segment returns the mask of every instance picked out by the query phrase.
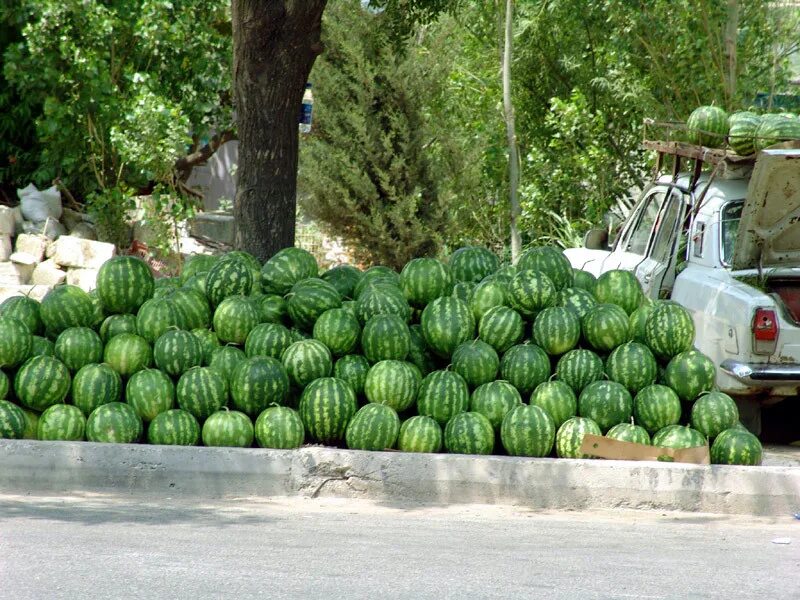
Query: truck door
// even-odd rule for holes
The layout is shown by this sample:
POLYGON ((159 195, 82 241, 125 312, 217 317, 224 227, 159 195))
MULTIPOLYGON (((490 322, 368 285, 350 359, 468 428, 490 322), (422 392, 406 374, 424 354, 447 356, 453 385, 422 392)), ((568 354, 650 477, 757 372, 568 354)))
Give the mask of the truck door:
POLYGON ((670 288, 674 277, 674 272, 680 237, 683 233, 681 227, 685 217, 686 203, 684 195, 680 190, 673 188, 664 192, 666 197, 658 214, 653 233, 653 238, 645 258, 636 267, 635 273, 642 285, 645 295, 652 298, 658 298, 662 288, 666 283, 670 288))
POLYGON ((666 192, 665 188, 657 187, 648 191, 639 204, 628 225, 622 232, 613 250, 605 260, 602 267, 601 272, 616 269, 635 271, 638 265, 646 258, 655 226, 663 204, 666 192))

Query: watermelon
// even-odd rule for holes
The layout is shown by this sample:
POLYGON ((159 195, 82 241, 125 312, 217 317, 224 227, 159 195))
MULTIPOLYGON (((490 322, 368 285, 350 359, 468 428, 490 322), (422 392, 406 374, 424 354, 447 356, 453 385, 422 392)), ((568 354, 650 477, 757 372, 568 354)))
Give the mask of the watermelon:
POLYGON ((473 283, 462 282, 458 281, 453 285, 452 296, 466 303, 468 303, 473 289, 477 286, 473 283))
POLYGON ((762 116, 755 135, 755 150, 759 151, 781 142, 800 139, 800 119, 788 113, 780 114, 769 114, 762 116))
POLYGON ((324 272, 320 277, 335 287, 341 298, 353 298, 355 287, 364 275, 358 268, 348 265, 341 265, 332 268, 324 272))
POLYGON ((298 448, 304 444, 305 432, 302 420, 296 411, 286 406, 272 406, 261 412, 255 423, 255 438, 259 446, 263 448, 286 449, 298 448))
POLYGON ((727 394, 717 391, 713 391, 702 395, 694 403, 691 410, 691 426, 708 438, 716 438, 722 431, 734 427, 739 421, 739 413, 735 401, 727 394))
POLYGON ((207 328, 211 325, 212 315, 207 299, 204 294, 197 290, 188 288, 180 288, 173 291, 167 296, 172 302, 177 311, 181 327, 188 330, 203 328, 207 328))
POLYGON ((652 353, 647 346, 636 342, 628 342, 616 348, 607 359, 606 366, 606 373, 609 379, 625 386, 631 394, 635 395, 638 391, 647 386, 655 383, 658 373, 656 360, 652 353))
POLYGON ((444 432, 444 445, 447 452, 457 454, 471 454, 486 455, 491 454, 494 448, 495 433, 491 423, 484 415, 474 412, 462 412, 452 417, 447 423, 444 432))
POLYGON ((133 409, 127 404, 116 402, 112 402, 98 407, 88 416, 85 429, 86 439, 92 442, 115 443, 132 443, 139 439, 143 432, 143 426, 142 421, 133 409))
POLYGON ((570 386, 575 394, 579 394, 589 384, 603 378, 604 372, 604 365, 599 356, 590 350, 582 349, 575 349, 566 353, 558 360, 555 373, 558 379, 570 386))
POLYGON ((580 320, 588 311, 597 304, 597 301, 591 293, 583 289, 575 288, 566 288, 559 291, 556 301, 557 305, 572 310, 580 320))
POLYGON ((259 322, 266 323, 287 324, 289 320, 288 313, 285 300, 280 296, 272 294, 259 296, 256 303, 259 314, 259 322))
POLYGON ((657 358, 666 361, 681 353, 691 349, 694 341, 695 329, 691 314, 679 304, 671 302, 664 302, 656 306, 646 321, 644 335, 645 341, 657 358))
POLYGON ((636 277, 632 272, 623 270, 610 270, 600 275, 595 283, 593 294, 600 304, 615 304, 624 309, 628 316, 640 306, 644 299, 641 285, 636 277))
POLYGON ((635 395, 633 415, 635 422, 646 429, 651 435, 668 426, 677 424, 680 420, 682 411, 680 400, 676 393, 669 387, 659 384, 653 384, 642 389, 635 395))
POLYGON ((215 332, 205 328, 199 328, 191 330, 191 332, 200 343, 202 351, 202 365, 209 365, 214 350, 220 347, 220 342, 215 332))
POLYGON ((716 368, 712 360, 699 351, 693 349, 678 354, 669 361, 664 373, 664 381, 677 393, 679 398, 684 401, 692 401, 704 392, 711 391, 714 387, 716 379, 716 368))
POLYGON ((41 334, 44 330, 40 312, 40 303, 29 297, 17 295, 6 298, 0 305, 0 317, 9 317, 17 319, 25 325, 31 334, 36 335, 41 334))
POLYGON ((149 299, 141 306, 137 314, 136 326, 138 335, 139 335, 152 344, 166 331, 173 328, 180 329, 183 323, 180 313, 174 303, 170 298, 163 297, 149 299))
POLYGON ((0 400, 5 399, 8 394, 10 387, 10 383, 7 375, 0 369, 0 400))
POLYGON ((471 388, 475 388, 485 383, 493 381, 496 377, 500 362, 496 351, 488 344, 480 340, 473 340, 461 344, 454 350, 451 360, 452 368, 456 373, 460 374, 471 388))
POLYGON ((400 286, 407 300, 414 307, 423 308, 438 297, 451 295, 453 287, 453 277, 448 266, 433 258, 414 258, 406 264, 400 274, 400 286))
POLYGON ((761 121, 761 117, 756 113, 745 111, 732 113, 729 118, 729 134, 728 138, 731 149, 739 155, 744 156, 748 156, 755 153, 755 136, 761 121))
POLYGON ((103 344, 99 335, 93 330, 87 327, 71 327, 62 331, 56 339, 54 349, 54 356, 65 364, 70 371, 74 373, 87 364, 98 363, 103 359, 103 344))
POLYGON ((549 357, 542 349, 535 345, 529 344, 522 344, 511 347, 503 356, 500 362, 500 374, 502 379, 507 381, 517 388, 521 395, 527 396, 540 384, 548 379, 551 373, 551 366, 549 357))
POLYGON ((434 453, 441 451, 443 440, 443 435, 441 427, 434 418, 426 416, 418 415, 410 418, 401 425, 397 442, 398 449, 405 452, 415 452, 434 453))
POLYGON ((762 460, 762 445, 756 436, 747 431, 732 428, 723 431, 717 436, 712 445, 710 451, 711 463, 716 464, 739 465, 760 465, 762 460))
POLYGON ((394 314, 400 316, 406 323, 411 319, 412 309, 399 287, 383 284, 373 284, 363 291, 356 301, 356 315, 359 321, 363 326, 371 317, 381 314, 394 314))
POLYGON ((313 440, 323 444, 334 445, 344 440, 347 425, 357 410, 357 406, 355 393, 345 381, 330 377, 323 377, 311 382, 304 390, 301 397, 298 410, 307 434, 313 440))
POLYGON ((698 145, 719 148, 724 147, 726 137, 729 131, 728 114, 721 108, 714 106, 701 106, 694 110, 689 117, 687 121, 687 126, 690 142, 698 145))
POLYGON ((125 333, 116 336, 109 341, 104 350, 103 360, 122 376, 129 376, 138 371, 151 366, 153 358, 151 346, 144 338, 138 335, 125 333))
POLYGON ((630 340, 629 321, 627 313, 619 306, 615 304, 599 304, 589 310, 582 320, 581 325, 584 339, 590 347, 598 352, 608 352, 630 340))
MULTIPOLYGON (((360 324, 354 314, 343 308, 333 308, 326 311, 318 318, 313 327, 313 337, 326 345, 334 356, 343 356, 355 350, 362 332, 360 324)), ((405 320, 395 317, 401 321, 403 328, 407 331, 405 320)))
POLYGON ((251 302, 246 297, 239 295, 229 295, 218 304, 213 316, 213 327, 220 341, 224 343, 244 344, 249 334, 260 322, 258 312, 251 302))
POLYGON ((629 423, 633 413, 633 399, 627 389, 619 383, 608 381, 597 381, 585 386, 578 399, 578 412, 579 416, 592 419, 604 433, 618 423, 629 423))
POLYGON ((656 307, 656 304, 652 302, 646 302, 639 306, 629 317, 629 328, 632 341, 640 343, 646 343, 645 336, 645 327, 647 319, 656 307))
POLYGON ((375 285, 387 285, 395 288, 400 291, 400 277, 398 273, 389 267, 381 265, 375 265, 366 270, 361 279, 354 289, 354 299, 358 300, 362 294, 366 292, 371 287, 375 285))
POLYGON ((370 366, 366 358, 360 355, 345 355, 334 363, 333 376, 348 383, 358 397, 364 393, 364 388, 367 376, 370 366))
POLYGON ((500 430, 502 444, 510 456, 542 457, 549 455, 554 445, 556 431, 553 420, 547 412, 538 406, 532 405, 520 405, 508 413, 503 420, 500 430))
POLYGON ((560 355, 574 348, 580 339, 581 328, 579 319, 575 312, 569 309, 561 307, 551 307, 543 309, 536 317, 533 326, 533 338, 536 344, 544 350, 547 354, 555 356, 560 355))
POLYGON ((55 337, 68 327, 92 327, 95 317, 95 308, 91 297, 79 287, 71 285, 58 285, 48 292, 41 302, 40 309, 40 315, 45 329, 48 333, 48 337, 55 337))
POLYGON ((162 277, 154 280, 154 288, 152 297, 158 297, 167 296, 180 287, 181 283, 178 277, 162 277))
POLYGON ((311 331, 318 318, 329 309, 341 307, 342 301, 338 291, 330 284, 319 278, 309 278, 296 283, 286 297, 288 314, 295 325, 303 331, 311 331))
POLYGON ((233 373, 230 386, 232 402, 235 409, 248 414, 251 418, 255 418, 264 410, 272 404, 280 405, 285 403, 289 392, 289 378, 282 364, 276 359, 269 357, 257 356, 245 360, 238 364, 233 373))
POLYGON ((524 321, 517 311, 505 306, 495 306, 486 311, 480 319, 478 327, 479 338, 491 346, 499 353, 503 353, 512 346, 520 342, 524 334, 524 321))
POLYGON ((594 275, 584 270, 573 268, 573 282, 572 287, 582 289, 593 294, 595 284, 597 279, 594 275))
POLYGON ((175 400, 175 386, 171 378, 161 370, 148 368, 138 371, 131 376, 126 385, 125 391, 126 401, 143 421, 150 422, 159 414, 173 408, 175 400))
POLYGON ((203 364, 203 349, 198 339, 191 332, 180 330, 170 330, 163 333, 156 341, 153 348, 153 354, 155 363, 158 368, 171 376, 178 377, 192 367, 199 366, 203 364))
POLYGON ((79 408, 86 417, 98 406, 112 402, 117 402, 121 401, 122 383, 120 375, 109 366, 105 364, 89 364, 82 367, 74 376, 71 386, 71 396, 73 404, 79 408))
POLYGON ((385 360, 377 363, 371 367, 367 375, 364 387, 364 391, 368 401, 372 403, 383 404, 389 406, 398 412, 404 411, 414 403, 420 383, 418 376, 412 365, 406 362, 393 360, 385 360))
POLYGON ((517 273, 508 285, 509 305, 526 318, 533 318, 543 309, 554 305, 557 293, 556 287, 547 275, 541 272, 529 270, 524 270, 517 273))
POLYGON ((69 371, 63 363, 54 357, 44 356, 39 356, 28 359, 18 370, 14 381, 14 389, 17 397, 23 406, 37 411, 42 411, 52 405, 64 402, 71 385, 71 379, 69 371))
POLYGON ((26 421, 25 414, 21 408, 7 400, 0 400, 0 439, 23 439, 26 427, 26 421))
POLYGON ((501 306, 508 306, 509 302, 508 284, 496 279, 491 280, 483 281, 477 285, 471 291, 467 302, 476 320, 480 320, 487 311, 493 308, 501 306))
POLYGON ((707 445, 707 440, 704 435, 692 428, 679 425, 670 425, 655 433, 652 438, 652 446, 665 447, 676 449, 683 449, 707 445))
POLYGON ((115 314, 135 313, 144 302, 152 297, 154 289, 154 279, 151 270, 144 261, 134 256, 116 256, 106 261, 100 268, 97 274, 96 285, 98 296, 105 310, 115 314))
POLYGON ((46 338, 39 336, 32 336, 32 348, 29 357, 46 355, 47 356, 54 356, 55 348, 54 342, 46 338))
POLYGON ((522 399, 516 388, 506 381, 499 380, 485 383, 476 388, 472 394, 469 404, 469 411, 480 413, 487 417, 495 430, 499 430, 505 416, 511 411, 522 404, 522 399))
POLYGON ((415 324, 409 327, 410 345, 407 360, 416 366, 420 371, 423 376, 428 374, 436 369, 436 363, 430 352, 426 343, 419 324, 415 324))
POLYGON ((253 328, 248 335, 245 344, 244 350, 247 357, 264 356, 280 360, 285 350, 293 343, 290 331, 282 325, 274 323, 261 323, 253 328))
POLYGON ((581 453, 580 450, 584 435, 589 434, 600 436, 602 432, 598 424, 591 419, 580 417, 574 417, 564 422, 558 429, 555 438, 556 455, 560 458, 592 458, 591 455, 581 453))
POLYGON ((394 448, 400 429, 400 422, 397 412, 389 406, 371 403, 364 406, 357 411, 348 424, 346 430, 346 443, 348 448, 353 449, 377 451, 394 448))
MULTIPOLYGON (((34 440, 38 439, 38 423, 39 415, 33 411, 22 409, 25 421, 25 426, 23 435, 23 439, 30 439, 34 440)), ((1 433, 0 437, 2 437, 1 433)))
POLYGON ((553 247, 545 246, 529 248, 521 255, 517 264, 517 270, 522 271, 530 270, 545 274, 553 284, 557 291, 571 286, 574 278, 572 266, 562 251, 553 247))
POLYGON ((248 448, 252 445, 254 437, 254 428, 251 419, 244 413, 224 409, 213 413, 204 422, 201 433, 203 445, 213 447, 235 447, 248 448))
POLYGON ((199 254, 195 254, 190 256, 185 260, 180 277, 181 282, 184 283, 191 277, 201 273, 207 273, 214 265, 219 260, 218 256, 199 254))
POLYGON ((137 334, 136 323, 136 316, 132 314, 115 314, 106 318, 101 325, 99 332, 101 339, 104 344, 117 335, 124 333, 128 333, 137 334))
POLYGON ((422 333, 426 343, 433 352, 444 357, 449 356, 462 343, 473 338, 475 330, 475 321, 472 313, 467 305, 462 301, 452 297, 442 297, 435 300, 426 306, 422 313, 420 321, 422 333))
POLYGON ((147 434, 149 444, 194 446, 199 444, 201 431, 199 421, 190 413, 181 409, 172 409, 160 413, 149 423, 147 434))
MULTIPOLYGON (((210 367, 195 366, 182 374, 175 389, 175 394, 178 406, 191 414, 201 421, 207 418, 212 414, 226 406, 228 399, 228 385, 222 373, 210 367)), ((231 396, 234 388, 231 384, 231 396)), ((239 408, 235 401, 234 407, 239 408)))
POLYGON ((606 437, 621 441, 650 445, 651 441, 650 436, 645 428, 640 426, 628 423, 621 423, 614 426, 607 432, 606 437))
POLYGON ((291 247, 280 250, 265 263, 261 270, 261 287, 265 293, 283 295, 289 292, 293 285, 301 280, 317 276, 319 268, 313 255, 307 251, 300 248, 291 247))
POLYGON ((497 256, 486 248, 475 246, 469 246, 456 249, 449 258, 448 262, 452 275, 456 281, 478 283, 487 276, 495 272, 499 267, 499 260, 497 256))
POLYGON ((295 342, 285 350, 282 356, 282 363, 288 375, 291 384, 302 389, 316 379, 323 377, 327 377, 331 374, 333 366, 331 354, 327 347, 317 340, 303 340, 295 342))
POLYGON ((206 279, 208 274, 207 272, 203 272, 194 275, 188 278, 184 283, 183 288, 191 289, 200 293, 206 298, 206 279))
POLYGON ((223 300, 231 296, 248 296, 253 289, 253 268, 245 260, 235 258, 224 258, 216 262, 207 274, 205 288, 206 295, 212 308, 219 306, 223 300))
POLYGON ((575 393, 571 387, 562 381, 555 380, 543 382, 535 389, 530 398, 530 405, 538 406, 546 411, 553 421, 556 430, 567 420, 577 415, 577 398, 575 393))
POLYGON ((2 340, 2 346, 0 346, 0 368, 13 368, 21 364, 30 356, 33 342, 33 336, 27 327, 21 320, 12 317, 2 316, 0 319, 0 340, 2 340))
POLYGON ((433 371, 425 377, 420 383, 416 398, 418 415, 432 417, 442 427, 455 415, 468 410, 470 397, 466 381, 457 373, 450 371, 433 371))
POLYGON ((223 346, 214 350, 212 354, 211 360, 208 366, 215 369, 221 373, 229 383, 234 370, 239 363, 244 361, 247 357, 244 351, 234 346, 223 346))
POLYGON ((106 313, 97 295, 97 290, 95 289, 88 292, 88 294, 92 303, 93 315, 88 326, 96 330, 108 315, 106 313))
POLYGON ((376 363, 385 360, 405 360, 410 350, 411 339, 409 329, 404 319, 394 314, 372 316, 366 323, 361 334, 361 348, 364 355, 370 363, 376 363))

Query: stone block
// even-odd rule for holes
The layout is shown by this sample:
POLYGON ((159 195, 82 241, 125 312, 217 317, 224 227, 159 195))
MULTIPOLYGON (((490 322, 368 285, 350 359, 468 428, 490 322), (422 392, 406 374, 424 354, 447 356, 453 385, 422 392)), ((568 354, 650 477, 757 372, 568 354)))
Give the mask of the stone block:
POLYGON ((67 277, 67 273, 59 268, 53 260, 47 260, 37 265, 34 269, 31 279, 31 283, 35 285, 43 285, 54 286, 65 282, 67 277))
POLYGON ((0 286, 17 285, 27 285, 30 281, 34 267, 33 265, 29 265, 12 262, 2 262, 0 265, 0 286))
POLYGON ((16 238, 15 249, 15 253, 20 253, 28 255, 32 258, 34 263, 42 262, 48 241, 48 239, 44 236, 28 234, 21 234, 16 238))
POLYGON ((11 255, 13 246, 11 238, 11 235, 5 234, 0 234, 0 261, 7 261, 11 255))
POLYGON ((190 230, 192 236, 206 238, 229 245, 233 245, 234 241, 234 216, 228 213, 200 213, 191 221, 190 230))
POLYGON ((69 231, 73 229, 78 225, 83 222, 83 215, 79 212, 65 207, 63 210, 62 216, 60 220, 69 231))
POLYGON ((16 223, 13 209, 6 206, 0 206, 0 235, 14 235, 16 228, 16 223))
POLYGON ((83 239, 72 236, 60 236, 54 245, 55 249, 52 260, 61 267, 66 267, 86 269, 97 269, 116 254, 116 249, 113 244, 83 239))
POLYGON ((87 269, 78 268, 74 269, 69 269, 66 274, 66 280, 67 284, 79 287, 88 292, 95 289, 98 269, 87 269))
POLYGON ((37 301, 41 301, 44 297, 52 288, 52 286, 44 285, 10 285, 0 284, 0 302, 1 302, 10 297, 17 296, 27 296, 37 301))

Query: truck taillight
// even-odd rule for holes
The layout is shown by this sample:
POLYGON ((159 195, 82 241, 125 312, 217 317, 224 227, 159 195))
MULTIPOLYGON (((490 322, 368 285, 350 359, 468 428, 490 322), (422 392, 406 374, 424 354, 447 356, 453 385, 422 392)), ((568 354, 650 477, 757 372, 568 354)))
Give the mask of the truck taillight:
POLYGON ((774 310, 762 308, 758 308, 755 312, 752 328, 754 339, 758 342, 773 342, 777 340, 779 332, 779 325, 777 316, 774 310))

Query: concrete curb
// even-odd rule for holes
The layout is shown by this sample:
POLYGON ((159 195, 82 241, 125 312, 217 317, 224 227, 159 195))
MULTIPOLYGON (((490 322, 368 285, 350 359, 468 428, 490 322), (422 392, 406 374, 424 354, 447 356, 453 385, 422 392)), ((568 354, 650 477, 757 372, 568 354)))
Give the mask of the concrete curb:
POLYGON ((256 496, 280 496, 364 498, 390 504, 506 504, 541 509, 581 510, 618 508, 784 517, 800 510, 800 467, 725 467, 669 463, 591 460, 533 459, 511 457, 352 451, 318 447, 284 450, 173 447, 130 444, 118 445, 83 442, 43 442, 24 440, 0 440, 0 492, 54 495, 81 492, 110 492, 136 495, 191 496, 205 499, 256 496))

